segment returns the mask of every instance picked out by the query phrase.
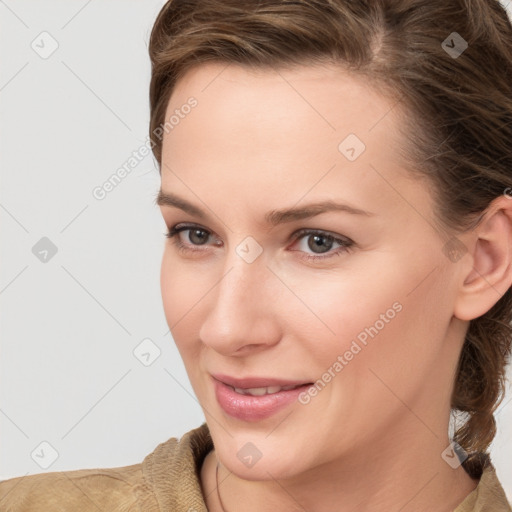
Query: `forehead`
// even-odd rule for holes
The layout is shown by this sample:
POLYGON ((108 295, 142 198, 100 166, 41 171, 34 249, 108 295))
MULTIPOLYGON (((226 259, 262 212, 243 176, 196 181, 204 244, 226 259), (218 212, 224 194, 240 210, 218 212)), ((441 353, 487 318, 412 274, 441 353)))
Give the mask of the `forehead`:
POLYGON ((390 111, 392 106, 389 100, 370 87, 366 80, 345 70, 338 65, 332 64, 297 65, 284 68, 251 68, 234 64, 212 62, 198 65, 189 70, 176 84, 167 107, 166 118, 186 102, 191 95, 199 99, 202 110, 208 108, 210 113, 220 115, 225 105, 235 108, 252 109, 252 113, 258 116, 251 121, 261 121, 266 117, 274 119, 285 112, 290 116, 316 117, 315 127, 329 131, 334 131, 340 128, 344 129, 349 125, 353 130, 366 131, 372 128, 380 119, 379 114, 383 115, 390 111))
POLYGON ((189 199, 193 199, 190 189, 200 197, 212 197, 212 184, 229 184, 229 189, 241 192, 240 209, 254 193, 267 195, 269 204, 294 203, 307 194, 329 199, 348 198, 353 205, 373 211, 379 208, 394 211, 402 205, 411 214, 410 202, 424 202, 425 210, 429 210, 428 196, 420 184, 414 182, 400 158, 398 148, 403 143, 399 113, 392 100, 381 95, 361 79, 334 65, 297 66, 286 69, 251 69, 226 63, 208 63, 192 68, 178 81, 169 102, 165 118, 179 115, 179 121, 163 138, 162 189, 181 189, 189 199), (197 103, 193 109, 182 109, 192 97, 197 103))
POLYGON ((390 146, 401 144, 393 103, 372 89, 363 79, 353 76, 339 66, 332 64, 294 66, 284 69, 257 69, 217 62, 198 65, 191 69, 178 81, 168 104, 165 120, 175 117, 172 129, 164 135, 163 154, 170 151, 175 162, 189 145, 183 143, 194 137, 204 150, 207 146, 228 151, 234 157, 243 150, 245 159, 253 151, 264 151, 268 157, 294 153, 299 157, 315 154, 315 158, 331 159, 339 157, 339 144, 352 133, 351 141, 360 140, 359 148, 372 146, 376 149, 384 143, 383 150, 393 156, 390 146), (193 97, 197 104, 192 110, 186 105, 193 97))

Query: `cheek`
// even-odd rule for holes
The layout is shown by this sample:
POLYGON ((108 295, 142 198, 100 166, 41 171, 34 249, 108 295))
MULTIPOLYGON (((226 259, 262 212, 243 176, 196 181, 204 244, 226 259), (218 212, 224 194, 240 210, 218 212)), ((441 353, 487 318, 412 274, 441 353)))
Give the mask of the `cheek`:
MULTIPOLYGON (((391 330, 391 326, 401 322, 404 315, 404 304, 407 300, 402 283, 404 276, 398 275, 388 266, 385 273, 351 270, 343 273, 324 275, 316 275, 310 283, 303 282, 297 292, 302 301, 315 316, 304 310, 303 314, 308 316, 309 322, 302 324, 305 330, 304 335, 297 334, 309 343, 311 355, 323 366, 332 363, 336 358, 352 348, 353 353, 370 346, 373 340, 382 339, 391 330), (313 342, 319 335, 322 339, 321 343, 313 342)), ((373 267, 365 265, 366 270, 373 267)), ((352 358, 351 354, 347 354, 348 359, 352 358)))
POLYGON ((168 255, 167 250, 164 250, 161 267, 160 278, 161 293, 163 306, 167 322, 170 328, 176 323, 179 317, 179 304, 183 302, 178 299, 187 293, 187 289, 183 287, 183 279, 180 279, 180 273, 174 271, 172 262, 168 255))
POLYGON ((351 411, 351 418, 357 417, 363 422, 385 422, 403 407, 403 402, 412 406, 424 391, 426 383, 430 386, 444 386, 441 375, 436 376, 451 315, 448 277, 443 278, 432 259, 425 258, 414 266, 389 263, 379 267, 387 272, 366 272, 367 279, 342 280, 321 286, 326 292, 322 300, 316 299, 317 313, 336 333, 323 336, 325 343, 310 344, 309 340, 313 334, 312 327, 303 339, 308 343, 309 356, 320 380, 326 383, 326 391, 322 391, 325 400, 338 404, 339 414, 331 416, 337 420, 348 417, 344 412, 351 411))
POLYGON ((160 275, 160 282, 163 308, 166 320, 178 348, 183 355, 184 343, 191 334, 190 330, 193 325, 196 325, 193 318, 195 312, 193 307, 207 291, 207 287, 201 287, 201 279, 193 278, 194 274, 180 265, 176 258, 171 256, 168 249, 166 249, 163 256, 160 275))
POLYGON ((301 293, 302 300, 335 332, 330 337, 338 343, 338 350, 353 339, 359 339, 364 346, 365 341, 388 338, 392 335, 396 339, 394 345, 400 344, 399 332, 423 332, 432 328, 432 322, 436 323, 440 314, 447 312, 449 318, 450 299, 447 284, 443 285, 440 273, 444 263, 428 246, 417 247, 414 254, 406 247, 397 247, 392 251, 371 252, 359 255, 343 273, 315 277, 316 282, 304 283, 301 293))
POLYGON ((200 286, 201 280, 195 280, 192 284, 191 279, 194 275, 181 266, 176 259, 171 257, 166 250, 163 257, 160 278, 162 300, 166 320, 169 327, 175 344, 179 352, 192 386, 196 395, 200 397, 200 390, 194 388, 199 378, 200 369, 199 364, 200 343, 193 340, 198 340, 197 332, 200 319, 193 316, 199 309, 193 307, 207 291, 200 286))
POLYGON ((174 254, 175 249, 170 248, 166 248, 163 255, 160 276, 160 282, 163 305, 169 326, 174 326, 179 320, 179 325, 189 322, 189 312, 193 314, 195 305, 203 298, 211 286, 212 276, 207 273, 206 269, 197 264, 192 267, 191 263, 185 262, 174 254))

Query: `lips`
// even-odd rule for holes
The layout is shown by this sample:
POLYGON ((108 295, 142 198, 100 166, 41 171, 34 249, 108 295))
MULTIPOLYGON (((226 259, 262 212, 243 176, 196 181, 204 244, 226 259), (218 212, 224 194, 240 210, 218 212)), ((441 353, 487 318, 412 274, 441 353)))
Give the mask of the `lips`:
POLYGON ((281 391, 287 391, 295 388, 299 386, 270 386, 266 387, 243 388, 233 387, 234 391, 240 394, 246 395, 257 396, 262 396, 266 394, 274 394, 281 391))
POLYGON ((269 417, 286 407, 297 401, 299 394, 313 384, 309 382, 255 377, 239 379, 228 376, 216 374, 212 375, 217 401, 227 415, 245 421, 258 421, 269 417))
POLYGON ((295 380, 288 380, 260 377, 256 377, 239 379, 220 374, 212 374, 212 377, 217 380, 234 388, 246 389, 277 386, 280 387, 294 387, 307 384, 311 384, 311 382, 295 380))

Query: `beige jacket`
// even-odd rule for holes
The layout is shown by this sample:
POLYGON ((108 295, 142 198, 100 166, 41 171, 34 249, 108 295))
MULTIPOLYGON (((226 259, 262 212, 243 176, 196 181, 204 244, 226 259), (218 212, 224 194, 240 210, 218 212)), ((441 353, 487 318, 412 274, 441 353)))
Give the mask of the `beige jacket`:
MULTIPOLYGON (((121 467, 102 469, 86 469, 35 474, 0 481, 0 512, 167 512, 207 512, 200 484, 199 474, 204 458, 213 447, 207 424, 186 433, 180 440, 172 438, 162 443, 140 463, 121 467)), ((494 468, 490 462, 482 470, 480 481, 476 489, 467 496, 454 512, 512 512, 503 489, 497 478, 494 468)))

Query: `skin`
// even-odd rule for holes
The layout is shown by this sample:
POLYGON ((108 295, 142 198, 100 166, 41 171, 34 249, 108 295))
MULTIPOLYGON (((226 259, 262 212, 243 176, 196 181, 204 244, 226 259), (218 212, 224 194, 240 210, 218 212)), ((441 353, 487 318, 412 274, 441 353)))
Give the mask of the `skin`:
POLYGON ((207 212, 205 219, 172 206, 160 205, 168 229, 179 223, 191 223, 206 231, 207 241, 203 246, 187 230, 166 241, 161 267, 161 289, 166 318, 216 445, 201 467, 201 482, 209 511, 222 511, 216 496, 215 469, 219 462, 220 495, 226 511, 233 512, 241 502, 246 512, 271 510, 316 512, 394 510, 402 512, 452 511, 477 485, 460 466, 454 470, 440 455, 449 446, 448 427, 454 373, 469 321, 487 312, 512 283, 511 200, 501 196, 489 208, 488 214, 475 230, 458 236, 468 250, 456 263, 446 257, 442 247, 450 236, 435 229, 433 199, 424 182, 412 177, 396 151, 403 143, 399 109, 364 82, 331 65, 304 65, 282 70, 251 70, 234 65, 210 63, 190 69, 178 83, 170 99, 166 119, 193 95, 199 104, 163 137, 162 190, 175 194, 207 212), (217 403, 209 373, 223 373, 236 377, 259 376, 316 382, 366 327, 372 325, 397 301, 403 308, 306 406, 297 402, 265 420, 250 423, 227 416, 217 403), (334 211, 272 227, 264 223, 266 212, 329 199, 374 213, 371 217, 334 211), (341 246, 335 242, 326 254, 315 248, 311 235, 295 239, 293 235, 304 227, 354 241, 351 248, 332 256, 341 246), (349 133, 356 134, 367 148, 355 161, 349 161, 337 148, 349 133), (257 241, 263 252, 250 264, 240 257, 235 249, 249 235, 257 241), (236 454, 249 441, 263 454, 253 467, 245 467, 236 454), (316 263, 302 259, 303 255, 332 255, 316 263), (178 238, 190 251, 181 253, 173 243, 178 238))

